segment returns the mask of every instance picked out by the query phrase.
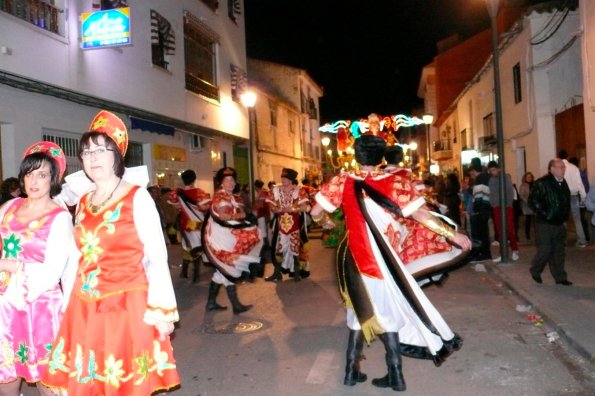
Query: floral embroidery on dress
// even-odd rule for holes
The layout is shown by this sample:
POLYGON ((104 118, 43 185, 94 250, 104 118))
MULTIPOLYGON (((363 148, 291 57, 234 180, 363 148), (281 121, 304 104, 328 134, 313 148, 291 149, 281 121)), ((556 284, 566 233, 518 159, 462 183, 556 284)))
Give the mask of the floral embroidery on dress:
POLYGON ((101 268, 98 268, 84 275, 89 265, 97 263, 100 255, 105 251, 100 247, 101 241, 98 233, 101 228, 106 228, 107 234, 113 234, 116 230, 114 223, 118 221, 120 217, 123 202, 119 202, 113 211, 109 209, 103 213, 103 221, 93 230, 87 230, 81 225, 81 221, 85 216, 82 210, 77 216, 76 225, 82 229, 80 241, 82 257, 84 264, 79 271, 82 282, 81 292, 95 298, 100 297, 101 293, 97 289, 99 282, 99 276, 101 273, 101 268))
POLYGON ((282 231, 285 233, 289 232, 292 228, 294 224, 293 217, 291 214, 287 213, 282 213, 279 220, 279 223, 282 231))
POLYGON ((3 249, 6 255, 5 258, 11 258, 9 257, 18 258, 18 253, 23 250, 22 246, 20 245, 21 239, 17 237, 14 233, 11 233, 9 238, 3 238, 3 249))
POLYGON ((175 364, 168 362, 168 356, 167 352, 161 350, 161 345, 157 340, 153 341, 153 347, 152 356, 150 351, 146 350, 142 351, 140 355, 133 358, 133 367, 136 366, 133 372, 127 373, 123 366, 123 360, 118 358, 112 354, 107 357, 103 363, 103 368, 98 367, 93 350, 89 351, 89 360, 86 368, 88 372, 88 376, 83 376, 83 367, 84 359, 81 345, 77 345, 74 361, 75 370, 69 373, 68 369, 65 364, 67 359, 66 353, 63 353, 64 343, 64 339, 61 337, 56 346, 49 362, 50 373, 54 374, 57 371, 68 373, 70 377, 74 377, 80 383, 86 383, 92 380, 100 381, 110 385, 116 388, 120 387, 121 383, 125 383, 131 380, 136 376, 134 380, 134 385, 139 385, 148 379, 148 374, 155 371, 158 375, 163 376, 165 370, 171 370, 176 368, 175 364), (103 375, 98 374, 98 371, 102 371, 103 375))

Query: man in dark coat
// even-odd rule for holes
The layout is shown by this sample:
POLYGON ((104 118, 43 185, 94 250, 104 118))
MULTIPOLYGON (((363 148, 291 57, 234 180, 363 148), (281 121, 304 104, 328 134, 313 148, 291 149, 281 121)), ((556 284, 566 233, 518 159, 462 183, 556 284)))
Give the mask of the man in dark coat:
POLYGON ((537 252, 531 263, 530 273, 534 281, 541 284, 542 280, 541 276, 546 264, 549 264, 551 273, 556 283, 567 286, 572 285, 572 282, 568 281, 565 269, 566 228, 565 223, 569 219, 570 209, 570 190, 564 178, 565 164, 560 158, 551 159, 548 165, 548 174, 542 177, 535 182, 528 199, 530 207, 535 211, 536 221, 536 242, 537 252))

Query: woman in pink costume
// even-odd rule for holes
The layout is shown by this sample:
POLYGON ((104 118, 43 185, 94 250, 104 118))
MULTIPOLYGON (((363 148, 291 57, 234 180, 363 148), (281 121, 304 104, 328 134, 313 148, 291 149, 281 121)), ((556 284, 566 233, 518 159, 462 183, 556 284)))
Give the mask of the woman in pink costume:
POLYGON ((68 211, 57 204, 51 199, 62 191, 60 183, 66 166, 64 154, 58 145, 50 142, 38 142, 27 149, 20 167, 19 182, 27 197, 11 199, 0 210, 0 235, 2 239, 2 258, 0 262, 0 395, 20 395, 21 378, 30 383, 36 383, 41 395, 51 395, 51 391, 38 382, 47 370, 50 348, 55 338, 74 277, 75 269, 67 266, 69 251, 72 245, 72 218, 68 211))

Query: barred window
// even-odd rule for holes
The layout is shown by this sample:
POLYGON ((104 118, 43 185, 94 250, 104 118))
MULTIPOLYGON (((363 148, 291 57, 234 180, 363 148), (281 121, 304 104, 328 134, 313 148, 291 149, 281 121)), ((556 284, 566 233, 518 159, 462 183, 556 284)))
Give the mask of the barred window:
POLYGON ((218 78, 216 66, 217 62, 217 48, 219 41, 219 35, 191 14, 185 11, 184 24, 185 76, 185 83, 186 89, 196 93, 215 100, 219 100, 219 95, 218 78))
POLYGON ((175 54, 175 33, 169 21, 154 10, 151 10, 151 34, 152 56, 152 63, 164 69, 169 70, 169 65, 171 57, 175 54))
POLYGON ((44 130, 42 137, 43 140, 55 143, 62 148, 66 158, 66 170, 65 174, 70 174, 83 169, 78 157, 79 139, 80 135, 50 130, 44 130))
POLYGON ((124 160, 126 167, 131 167, 140 166, 144 164, 143 159, 143 146, 141 143, 133 142, 129 142, 124 160))
POLYGON ((65 37, 66 23, 64 14, 65 0, 56 0, 51 2, 38 0, 0 0, 0 11, 5 12, 30 23, 40 28, 65 37))

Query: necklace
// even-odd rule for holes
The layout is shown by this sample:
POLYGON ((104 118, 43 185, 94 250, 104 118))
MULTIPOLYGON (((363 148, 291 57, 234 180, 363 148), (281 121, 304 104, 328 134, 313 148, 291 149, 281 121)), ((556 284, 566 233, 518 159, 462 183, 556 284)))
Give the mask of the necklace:
POLYGON ((92 204, 92 201, 94 197, 97 190, 94 191, 88 201, 90 210, 93 214, 97 214, 106 204, 112 197, 114 193, 119 186, 121 182, 122 179, 120 178, 116 186, 109 195, 104 201, 97 205, 92 204))

